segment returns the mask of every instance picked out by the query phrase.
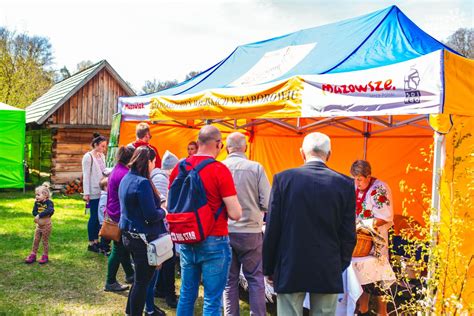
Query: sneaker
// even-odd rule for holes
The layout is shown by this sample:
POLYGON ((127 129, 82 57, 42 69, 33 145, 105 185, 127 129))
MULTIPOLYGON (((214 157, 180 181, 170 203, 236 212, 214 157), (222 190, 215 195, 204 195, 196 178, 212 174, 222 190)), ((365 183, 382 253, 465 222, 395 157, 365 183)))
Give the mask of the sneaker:
POLYGON ((110 284, 106 283, 104 290, 104 291, 113 292, 119 292, 124 291, 129 289, 129 286, 123 285, 117 282, 110 284))
POLYGON ((95 253, 99 253, 100 251, 100 250, 97 244, 95 243, 93 244, 88 246, 88 251, 95 252, 95 253))
POLYGON ((105 256, 109 256, 110 254, 110 248, 106 245, 100 244, 98 245, 99 253, 101 253, 105 255, 105 256))
POLYGON ((39 260, 39 264, 45 264, 49 262, 48 257, 47 255, 42 255, 41 259, 39 260))
POLYGON ((176 308, 178 303, 178 299, 176 295, 174 294, 175 295, 170 295, 166 296, 165 300, 167 305, 171 308, 174 309, 176 308))
POLYGON ((35 254, 31 254, 25 259, 25 263, 27 264, 31 264, 35 262, 36 260, 36 256, 35 254))
POLYGON ((125 282, 128 284, 133 284, 134 280, 134 276, 132 275, 133 276, 129 276, 125 278, 125 282))
POLYGON ((155 304, 154 309, 154 311, 150 313, 151 312, 146 312, 145 315, 161 316, 165 316, 166 315, 165 311, 164 311, 157 306, 155 304))

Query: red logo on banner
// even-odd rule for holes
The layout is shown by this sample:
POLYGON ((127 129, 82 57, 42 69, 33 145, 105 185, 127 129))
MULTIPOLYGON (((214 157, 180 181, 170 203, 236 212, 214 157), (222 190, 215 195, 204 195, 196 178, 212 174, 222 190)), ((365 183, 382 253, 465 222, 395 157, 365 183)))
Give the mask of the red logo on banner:
POLYGON ((132 104, 124 104, 124 108, 128 110, 140 110, 145 108, 145 104, 143 103, 136 103, 132 104))
POLYGON ((389 79, 384 82, 380 81, 374 81, 376 82, 370 81, 365 84, 356 84, 342 85, 322 84, 322 91, 327 92, 338 94, 345 94, 365 92, 384 91, 396 90, 396 87, 392 86, 392 79, 389 79))

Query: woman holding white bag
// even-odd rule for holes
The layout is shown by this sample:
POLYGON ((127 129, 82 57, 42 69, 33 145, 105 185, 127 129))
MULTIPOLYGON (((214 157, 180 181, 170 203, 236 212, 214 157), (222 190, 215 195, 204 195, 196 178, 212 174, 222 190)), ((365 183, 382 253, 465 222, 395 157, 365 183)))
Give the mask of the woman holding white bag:
MULTIPOLYGON (((154 150, 144 146, 140 146, 135 151, 130 161, 129 165, 130 171, 125 175, 120 184, 119 189, 119 196, 121 208, 120 227, 122 231, 122 240, 125 247, 131 252, 135 265, 134 282, 129 293, 126 309, 126 315, 142 315, 145 304, 146 295, 148 286, 156 271, 159 267, 149 265, 147 253, 147 243, 157 239, 161 236, 168 233, 163 220, 166 216, 167 212, 162 208, 159 193, 150 180, 150 173, 155 165, 156 154, 154 150), (143 234, 147 240, 143 240, 143 234)), ((164 312, 154 306, 153 311, 147 311, 148 314, 155 315, 164 315, 164 312)))

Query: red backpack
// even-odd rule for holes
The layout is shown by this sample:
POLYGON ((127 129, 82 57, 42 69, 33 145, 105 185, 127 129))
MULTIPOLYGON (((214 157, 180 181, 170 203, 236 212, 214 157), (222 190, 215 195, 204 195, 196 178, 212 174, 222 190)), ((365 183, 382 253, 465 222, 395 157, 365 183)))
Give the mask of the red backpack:
POLYGON ((215 214, 209 206, 206 194, 199 172, 210 164, 216 162, 216 159, 209 158, 199 163, 196 167, 192 167, 192 165, 184 160, 179 164, 179 171, 178 175, 173 182, 168 193, 168 206, 169 212, 166 218, 168 222, 172 240, 177 243, 187 244, 198 243, 206 239, 209 235, 218 217, 223 210, 224 204, 219 208, 215 214), (186 166, 192 168, 187 171, 186 166))

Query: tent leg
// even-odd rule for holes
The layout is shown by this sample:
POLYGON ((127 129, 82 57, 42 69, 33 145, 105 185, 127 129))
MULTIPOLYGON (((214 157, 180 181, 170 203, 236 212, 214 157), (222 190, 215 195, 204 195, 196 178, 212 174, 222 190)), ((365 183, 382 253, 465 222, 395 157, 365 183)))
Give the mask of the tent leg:
POLYGON ((363 160, 367 160, 367 152, 368 138, 365 134, 364 136, 364 141, 363 156, 363 160))
POLYGON ((433 286, 433 281, 436 276, 436 262, 431 259, 433 255, 432 251, 436 247, 438 239, 438 230, 441 219, 440 200, 440 182, 442 170, 444 163, 445 136, 436 132, 435 131, 434 136, 433 169, 432 182, 430 225, 430 234, 431 238, 430 243, 428 270, 428 284, 427 303, 431 310, 433 310, 435 306, 436 290, 433 286))
POLYGON ((363 156, 363 160, 367 160, 367 153, 368 139, 370 135, 369 128, 369 123, 365 122, 364 125, 364 135, 363 133, 364 139, 363 156))

